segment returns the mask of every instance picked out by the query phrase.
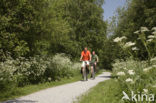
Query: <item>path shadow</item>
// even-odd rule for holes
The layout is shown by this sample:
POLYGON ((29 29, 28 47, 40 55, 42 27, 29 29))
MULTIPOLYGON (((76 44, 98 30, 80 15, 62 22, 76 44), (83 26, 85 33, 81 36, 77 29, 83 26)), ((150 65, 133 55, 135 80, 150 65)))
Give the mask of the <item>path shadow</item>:
POLYGON ((37 101, 27 100, 10 100, 6 101, 1 103, 37 103, 37 101))
POLYGON ((84 80, 80 80, 82 82, 86 82, 84 80))
POLYGON ((117 78, 117 76, 99 76, 97 77, 104 78, 117 78))

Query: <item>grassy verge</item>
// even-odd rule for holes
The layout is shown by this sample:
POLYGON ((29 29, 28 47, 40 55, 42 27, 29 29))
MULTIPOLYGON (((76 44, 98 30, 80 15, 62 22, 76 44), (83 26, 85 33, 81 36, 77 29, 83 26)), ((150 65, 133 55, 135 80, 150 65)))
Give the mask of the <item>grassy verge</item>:
POLYGON ((32 85, 28 85, 24 87, 19 87, 17 88, 13 91, 8 91, 4 93, 0 93, 0 101, 3 101, 16 98, 22 96, 30 94, 41 90, 44 89, 56 86, 61 85, 68 83, 74 82, 79 80, 81 79, 81 75, 79 74, 77 74, 77 75, 71 78, 64 78, 59 81, 49 82, 41 84, 32 85))
POLYGON ((83 95, 78 99, 79 101, 77 102, 82 103, 123 103, 123 101, 121 101, 122 96, 122 92, 121 92, 119 83, 116 81, 112 79, 105 81, 100 83, 96 86, 92 88, 89 92, 84 95, 83 95))
MULTIPOLYGON (((3 101, 17 98, 21 96, 24 96, 38 91, 52 87, 65 84, 68 83, 74 82, 82 79, 82 77, 80 73, 78 72, 79 73, 75 74, 75 76, 71 78, 64 78, 60 80, 62 81, 47 82, 47 83, 32 85, 28 85, 24 87, 19 87, 14 89, 16 90, 13 91, 7 91, 4 93, 0 93, 0 101, 3 101)), ((99 70, 97 74, 95 75, 97 75, 103 72, 103 70, 99 70)))

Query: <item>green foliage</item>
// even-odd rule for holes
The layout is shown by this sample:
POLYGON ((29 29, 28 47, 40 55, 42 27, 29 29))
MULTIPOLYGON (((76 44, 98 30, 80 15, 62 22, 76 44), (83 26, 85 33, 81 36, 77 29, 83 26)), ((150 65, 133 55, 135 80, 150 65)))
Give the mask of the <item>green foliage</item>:
MULTIPOLYGON (((88 46, 88 47, 98 51, 102 46, 101 43, 103 44, 104 38, 105 40, 106 30, 106 25, 104 21, 103 22, 103 17, 102 15, 103 11, 101 7, 94 3, 99 0, 90 1, 86 0, 68 0, 66 1, 60 0, 56 2, 56 3, 58 7, 56 8, 55 8, 57 12, 60 17, 60 19, 63 19, 66 25, 64 26, 66 27, 70 27, 67 29, 69 30, 65 29, 67 32, 63 36, 59 33, 60 36, 56 35, 56 33, 54 33, 55 35, 55 41, 52 42, 53 45, 51 46, 58 46, 55 50, 55 52, 63 52, 71 55, 75 57, 80 55, 80 52, 84 46, 88 46), (60 41, 63 40, 63 42, 60 41), (59 37, 58 39, 56 38, 59 37)), ((62 31, 63 28, 61 27, 60 31, 62 31)))
POLYGON ((72 72, 74 69, 72 71, 72 64, 73 64, 68 57, 65 56, 65 54, 59 54, 55 55, 52 59, 50 59, 51 61, 47 68, 47 70, 45 72, 46 77, 49 77, 46 79, 53 80, 60 80, 60 79, 65 77, 69 78, 69 77, 73 76, 72 72))
POLYGON ((0 87, 0 91, 4 92, 10 89, 9 86, 13 89, 19 86, 19 87, 27 85, 40 83, 50 81, 60 80, 62 78, 69 78, 73 76, 75 71, 80 68, 80 63, 74 63, 67 57, 64 55, 70 55, 72 60, 76 60, 80 55, 80 53, 85 46, 87 46, 98 53, 102 52, 101 48, 103 47, 104 42, 106 38, 106 24, 103 20, 103 12, 102 5, 105 0, 6 0, 1 0, 0 7, 0 87), (58 53, 66 53, 64 54, 56 54, 58 53))
POLYGON ((65 56, 61 54, 55 55, 57 53, 64 53, 71 56, 71 59, 74 60, 80 56, 81 51, 84 46, 88 46, 92 50, 96 50, 98 54, 103 46, 104 41, 106 38, 106 24, 103 20, 103 11, 101 3, 103 3, 103 0, 47 0, 1 0, 0 7, 0 63, 0 78, 1 82, 0 85, 1 91, 9 90, 9 86, 13 84, 12 89, 13 89, 17 86, 24 86, 30 84, 42 83, 42 82, 59 80, 65 77, 69 78, 74 76, 75 68, 80 69, 79 63, 74 64, 70 59, 65 56), (70 61, 71 63, 66 62, 70 61), (56 55, 53 57, 51 56, 56 55))
MULTIPOLYGON (((127 59, 126 61, 122 60, 117 60, 113 65, 113 76, 117 76, 116 80, 120 83, 120 89, 121 89, 130 95, 132 90, 133 91, 135 92, 133 93, 137 93, 139 91, 141 93, 148 93, 148 94, 152 93, 152 94, 156 92, 154 91, 153 91, 155 87, 155 72, 156 64, 155 66, 156 60, 156 58, 153 58, 151 61, 151 65, 148 65, 148 61, 136 61, 132 59, 127 59)), ((131 103, 131 101, 129 101, 125 100, 125 102, 131 103)))
POLYGON ((25 56, 42 55, 46 55, 58 53, 65 53, 75 58, 79 57, 81 49, 85 46, 87 46, 99 52, 100 47, 101 48, 106 35, 106 24, 103 20, 103 11, 102 6, 103 0, 94 0, 90 1, 86 0, 49 0, 51 1, 45 0, 40 0, 36 1, 28 0, 7 0, 9 1, 2 0, 0 6, 0 19, 1 23, 0 28, 1 32, 0 33, 0 47, 3 51, 5 55, 7 52, 11 53, 11 56, 15 58, 21 56, 25 56))
POLYGON ((148 60, 156 55, 156 42, 155 37, 151 39, 152 38, 148 38, 153 36, 150 35, 155 35, 154 29, 151 29, 155 27, 156 23, 153 21, 156 16, 155 9, 156 9, 155 5, 156 5, 154 0, 146 1, 148 0, 130 0, 132 1, 127 1, 127 3, 124 7, 120 8, 117 9, 116 15, 112 17, 112 19, 107 21, 107 35, 108 39, 104 44, 102 51, 101 50, 102 63, 105 68, 111 68, 112 66, 111 64, 113 63, 115 59, 125 59, 130 56, 136 59, 145 60, 149 59, 148 60), (119 39, 123 37, 124 37, 128 38, 126 40, 127 44, 126 45, 125 40, 117 44, 113 43, 113 41, 115 38, 119 39), (141 28, 145 28, 146 27, 150 30, 145 32, 140 32, 141 30, 141 28), (135 43, 135 48, 134 46, 130 46, 130 47, 127 45, 135 43), (138 35, 135 33, 133 33, 137 31, 137 29, 140 35, 138 35))
MULTIPOLYGON (((137 38, 139 37, 135 34, 134 33, 135 31, 140 29, 140 27, 146 27, 150 29, 156 25, 154 21, 153 21, 156 16, 155 10, 156 12, 156 6, 155 8, 156 2, 153 0, 148 1, 146 0, 133 0, 129 2, 128 1, 126 6, 120 9, 118 9, 117 14, 118 14, 118 18, 116 22, 113 22, 117 24, 115 30, 114 28, 114 32, 115 36, 120 36, 118 37, 125 36, 126 36, 129 42, 130 41, 137 43, 137 45, 135 45, 139 48, 143 48, 141 50, 137 52, 138 56, 140 59, 144 59, 148 58, 148 53, 145 47, 142 43, 138 43, 140 42, 137 38)), ((150 46, 152 46, 149 48, 155 48, 155 44, 151 44, 150 46)), ((155 53, 156 53, 156 51, 153 49, 150 50, 154 53, 155 53)), ((149 36, 150 33, 148 33, 147 32, 146 37, 149 36)))
POLYGON ((153 31, 151 35, 146 36, 146 34, 149 34, 150 30, 146 27, 141 27, 139 31, 138 29, 138 31, 134 32, 138 37, 136 41, 137 41, 136 43, 130 42, 132 41, 127 42, 127 37, 124 36, 120 37, 116 37, 114 40, 114 42, 118 43, 118 44, 123 50, 125 52, 129 53, 132 58, 137 57, 138 57, 138 51, 142 51, 142 49, 144 49, 145 47, 145 49, 148 54, 148 61, 149 61, 148 63, 150 64, 150 59, 154 56, 154 52, 151 51, 152 47, 154 47, 155 49, 156 44, 155 46, 156 40, 155 41, 156 36, 155 34, 156 34, 154 29, 156 28, 154 26, 151 31, 153 31), (144 48, 138 48, 137 45, 141 43, 140 42, 143 44, 144 48), (152 44, 154 45, 151 45, 152 44))
POLYGON ((58 54, 53 57, 40 57, 38 56, 27 59, 22 57, 18 58, 15 60, 12 58, 8 59, 4 62, 1 62, 0 65, 0 91, 6 91, 12 88, 13 90, 15 87, 19 87, 24 86, 30 84, 35 84, 40 83, 53 81, 57 80, 61 80, 61 78, 70 78, 74 76, 76 74, 73 72, 77 72, 81 65, 82 64, 72 63, 71 61, 68 57, 63 54, 58 54), (72 64, 76 66, 73 67, 72 64))

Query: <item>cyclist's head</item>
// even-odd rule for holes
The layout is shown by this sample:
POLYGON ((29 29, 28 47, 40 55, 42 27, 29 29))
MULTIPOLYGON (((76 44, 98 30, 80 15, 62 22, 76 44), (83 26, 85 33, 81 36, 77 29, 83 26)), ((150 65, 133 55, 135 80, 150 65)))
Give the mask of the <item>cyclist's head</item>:
POLYGON ((95 51, 92 51, 93 56, 95 53, 95 51))
POLYGON ((84 51, 87 51, 88 50, 86 46, 84 49, 84 51))

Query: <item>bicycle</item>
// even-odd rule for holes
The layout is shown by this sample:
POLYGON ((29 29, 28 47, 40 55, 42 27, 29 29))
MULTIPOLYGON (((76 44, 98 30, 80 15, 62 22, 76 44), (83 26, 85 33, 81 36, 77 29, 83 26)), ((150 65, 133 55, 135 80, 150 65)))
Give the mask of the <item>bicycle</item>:
POLYGON ((85 64, 84 70, 82 70, 82 77, 84 81, 87 81, 88 80, 89 68, 87 68, 87 62, 85 61, 84 60, 85 64))
POLYGON ((95 63, 91 63, 90 62, 92 71, 91 74, 91 78, 95 79, 95 63))

